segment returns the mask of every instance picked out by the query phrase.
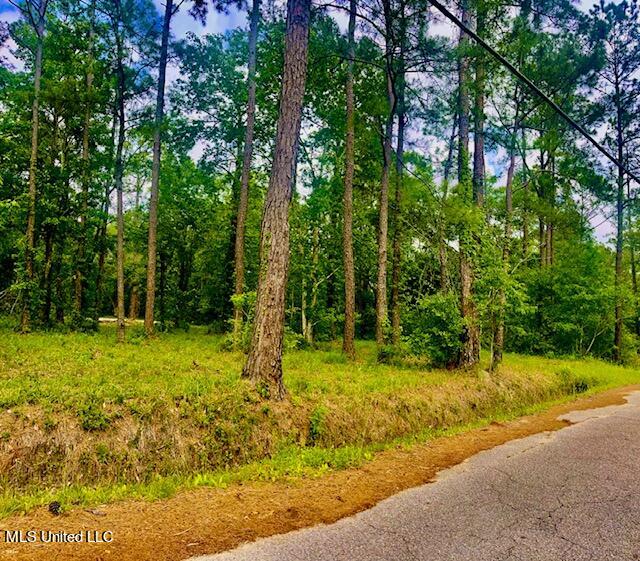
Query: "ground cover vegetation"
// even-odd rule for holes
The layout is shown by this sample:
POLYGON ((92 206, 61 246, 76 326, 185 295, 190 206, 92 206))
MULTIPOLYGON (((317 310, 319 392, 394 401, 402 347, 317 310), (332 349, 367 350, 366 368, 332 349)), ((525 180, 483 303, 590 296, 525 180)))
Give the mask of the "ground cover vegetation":
POLYGON ((518 415, 554 401, 640 381, 637 370, 592 359, 549 359, 508 354, 498 377, 476 371, 425 370, 422 364, 380 365, 373 342, 357 342, 357 362, 348 361, 337 343, 322 344, 319 349, 286 351, 284 361, 289 398, 283 402, 263 399, 240 375, 244 354, 225 350, 223 336, 208 334, 201 328, 161 335, 151 343, 144 338, 142 325, 132 329, 128 344, 114 348, 115 326, 104 327, 97 334, 33 334, 26 338, 5 326, 2 330, 0 413, 0 512, 4 515, 56 500, 68 508, 75 504, 93 504, 134 496, 157 498, 194 485, 226 486, 232 482, 321 475, 328 470, 357 466, 387 446, 425 441, 448 430, 518 415))

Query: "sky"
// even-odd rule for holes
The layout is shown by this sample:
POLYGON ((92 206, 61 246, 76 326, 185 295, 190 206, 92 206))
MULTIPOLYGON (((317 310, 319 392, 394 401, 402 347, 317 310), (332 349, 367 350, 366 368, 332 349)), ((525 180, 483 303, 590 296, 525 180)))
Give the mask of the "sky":
MULTIPOLYGON (((248 26, 246 11, 239 11, 233 7, 227 14, 221 14, 210 9, 205 26, 195 20, 189 15, 186 6, 182 6, 172 21, 172 31, 175 39, 182 39, 190 32, 199 36, 220 33, 230 29, 248 26)), ((605 242, 610 239, 614 231, 614 223, 602 219, 611 211, 607 210, 604 214, 597 214, 592 220, 592 224, 597 227, 595 231, 598 239, 605 242)), ((499 153, 487 154, 486 162, 488 173, 493 174, 503 181, 506 167, 504 155, 499 153)), ((17 10, 6 0, 0 0, 0 19, 9 22, 15 21, 18 17, 17 10)), ((435 34, 455 37, 458 33, 454 25, 445 20, 431 27, 431 31, 435 34)), ((584 11, 588 11, 599 0, 580 0, 575 3, 584 11)), ((174 66, 167 69, 168 86, 179 76, 179 69, 174 66)), ((346 27, 346 16, 341 13, 333 13, 341 28, 346 27)), ((160 14, 164 12, 164 3, 160 0, 154 0, 160 14)), ((11 62, 15 61, 5 49, 0 51, 0 56, 5 56, 11 62)), ((202 151, 202 147, 196 147, 192 154, 196 159, 202 151)))

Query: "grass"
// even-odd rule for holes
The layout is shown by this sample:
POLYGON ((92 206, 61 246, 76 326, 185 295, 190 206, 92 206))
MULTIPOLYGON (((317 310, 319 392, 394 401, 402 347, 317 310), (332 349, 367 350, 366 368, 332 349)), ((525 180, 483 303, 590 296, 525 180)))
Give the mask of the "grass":
POLYGON ((374 344, 358 342, 358 361, 352 365, 345 360, 338 345, 328 343, 317 350, 292 351, 285 355, 284 369, 289 398, 284 404, 265 401, 239 376, 243 355, 221 350, 224 340, 201 329, 165 334, 148 342, 137 328, 128 329, 128 343, 117 347, 112 326, 103 327, 98 334, 35 333, 24 336, 13 333, 9 327, 0 325, 0 517, 58 500, 63 506, 97 504, 129 497, 151 499, 169 496, 177 490, 204 485, 221 487, 240 481, 319 476, 329 470, 359 465, 383 448, 420 441, 498 419, 511 418, 577 394, 640 382, 640 371, 593 360, 550 359, 509 355, 498 373, 429 370, 417 365, 396 366, 377 364, 374 344))

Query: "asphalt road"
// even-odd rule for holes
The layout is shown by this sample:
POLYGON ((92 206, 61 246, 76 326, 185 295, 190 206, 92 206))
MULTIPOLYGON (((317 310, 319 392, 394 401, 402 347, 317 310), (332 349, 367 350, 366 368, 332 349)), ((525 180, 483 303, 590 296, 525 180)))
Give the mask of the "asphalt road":
POLYGON ((640 560, 640 391, 629 396, 625 405, 572 413, 563 417, 577 423, 559 431, 541 434, 511 442, 475 456, 462 464, 441 473, 436 482, 403 492, 386 500, 369 510, 327 526, 320 526, 262 540, 219 555, 200 557, 198 561, 463 561, 515 561, 640 560))

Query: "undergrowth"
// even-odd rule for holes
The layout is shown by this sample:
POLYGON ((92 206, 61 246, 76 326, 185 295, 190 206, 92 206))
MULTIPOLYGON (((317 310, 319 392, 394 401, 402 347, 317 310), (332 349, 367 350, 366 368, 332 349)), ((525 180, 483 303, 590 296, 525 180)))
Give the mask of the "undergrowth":
POLYGON ((284 370, 289 399, 281 403, 269 402, 239 376, 243 355, 222 350, 224 339, 193 327, 188 333, 166 333, 148 342, 131 328, 127 344, 115 346, 112 327, 104 327, 96 334, 33 333, 24 337, 0 326, 0 487, 0 517, 57 500, 66 508, 73 504, 97 504, 127 497, 155 499, 173 494, 176 490, 203 485, 223 487, 237 481, 319 476, 329 470, 357 466, 387 446, 423 440, 467 426, 522 414, 542 405, 583 393, 640 382, 639 371, 594 360, 547 359, 508 355, 499 372, 429 370, 419 363, 379 364, 374 343, 358 342, 358 361, 350 364, 341 354, 339 345, 328 344, 319 349, 291 351, 285 355, 284 370))

